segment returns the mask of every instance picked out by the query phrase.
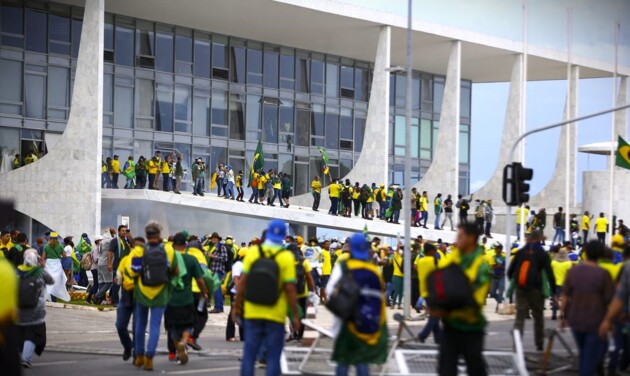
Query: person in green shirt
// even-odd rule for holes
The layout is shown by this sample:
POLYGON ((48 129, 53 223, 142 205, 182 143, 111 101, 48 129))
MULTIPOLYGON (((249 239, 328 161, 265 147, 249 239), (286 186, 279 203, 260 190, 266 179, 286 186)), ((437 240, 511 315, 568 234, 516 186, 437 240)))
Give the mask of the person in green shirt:
POLYGON ((434 206, 435 220, 434 227, 437 231, 441 229, 440 224, 441 215, 443 211, 443 205, 442 194, 440 193, 439 192, 434 201, 434 206))
POLYGON ((173 239, 173 249, 179 253, 175 256, 184 263, 180 268, 180 282, 174 286, 173 291, 165 312, 165 325, 167 329, 168 339, 169 360, 179 360, 180 364, 186 364, 188 360, 188 356, 186 350, 186 344, 190 336, 195 320, 196 315, 192 287, 192 280, 194 278, 201 291, 203 297, 199 302, 204 305, 208 298, 206 287, 203 277, 203 272, 199 263, 195 257, 186 253, 186 236, 182 233, 177 233, 173 239), (185 268, 186 273, 182 274, 185 268))

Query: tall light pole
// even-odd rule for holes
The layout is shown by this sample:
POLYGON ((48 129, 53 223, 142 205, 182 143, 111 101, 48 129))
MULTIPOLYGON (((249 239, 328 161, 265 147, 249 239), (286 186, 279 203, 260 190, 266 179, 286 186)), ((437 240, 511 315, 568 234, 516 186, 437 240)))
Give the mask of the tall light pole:
POLYGON ((411 204, 410 200, 411 196, 411 125, 412 103, 412 0, 408 0, 407 39, 407 48, 406 73, 407 75, 406 98, 405 142, 405 153, 404 184, 405 188, 403 202, 404 230, 404 282, 403 286, 404 296, 404 308, 403 313, 405 318, 409 318, 411 305, 416 302, 411 302, 411 268, 412 264, 411 255, 411 204))

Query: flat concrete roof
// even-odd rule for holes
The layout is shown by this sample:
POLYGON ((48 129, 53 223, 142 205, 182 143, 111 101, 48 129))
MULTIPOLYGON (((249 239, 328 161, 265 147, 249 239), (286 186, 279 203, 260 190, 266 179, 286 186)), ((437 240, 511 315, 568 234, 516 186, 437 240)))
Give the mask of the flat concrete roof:
MULTIPOLYGON (((182 1, 161 0, 107 0, 105 5, 108 12, 244 38, 373 62, 375 56, 378 31, 381 25, 390 25, 392 29, 392 65, 404 65, 406 53, 406 18, 395 15, 329 0, 189 0, 182 1)), ((477 82, 509 82, 514 54, 522 52, 522 43, 418 20, 414 20, 413 29, 414 68, 421 71, 445 75, 451 40, 462 40, 462 78, 477 82)), ((567 52, 529 45, 528 50, 528 80, 543 80, 566 79, 567 52)), ((612 77, 613 63, 575 56, 572 63, 581 66, 580 78, 612 77)), ((83 0, 59 0, 66 3, 83 7, 83 0)), ((630 66, 621 66, 618 73, 630 76, 630 66)))
POLYGON ((613 142, 607 141, 609 142, 601 142, 589 144, 578 147, 578 151, 584 153, 588 154, 603 155, 610 156, 612 150, 617 151, 617 142, 613 142))

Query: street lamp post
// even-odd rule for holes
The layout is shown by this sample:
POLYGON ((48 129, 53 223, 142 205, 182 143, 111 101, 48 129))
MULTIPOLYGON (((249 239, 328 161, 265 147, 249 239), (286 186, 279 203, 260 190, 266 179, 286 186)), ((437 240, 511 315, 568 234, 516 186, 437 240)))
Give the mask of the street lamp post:
POLYGON ((403 201, 404 231, 404 282, 403 286, 404 296, 404 308, 403 313, 405 318, 409 318, 411 305, 416 302, 411 302, 411 269, 412 265, 411 254, 411 200, 411 124, 412 102, 412 0, 408 0, 407 35, 407 47, 406 74, 407 74, 405 122, 405 143, 404 194, 403 201))

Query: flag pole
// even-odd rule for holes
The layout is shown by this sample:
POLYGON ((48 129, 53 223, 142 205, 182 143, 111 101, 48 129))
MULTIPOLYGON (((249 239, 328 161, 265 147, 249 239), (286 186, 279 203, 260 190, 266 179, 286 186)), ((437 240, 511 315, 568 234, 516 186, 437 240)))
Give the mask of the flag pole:
MULTIPOLYGON (((611 240, 614 233, 614 216, 613 212, 614 204, 614 193, 615 171, 615 160, 616 150, 615 146, 616 136, 616 112, 613 112, 612 116, 610 153, 609 164, 610 173, 609 180, 610 184, 609 189, 609 221, 611 240)), ((617 92, 618 58, 619 33, 620 29, 620 22, 615 22, 615 41, 614 60, 613 83, 613 107, 615 107, 617 103, 617 92)))
MULTIPOLYGON (((565 176, 565 223, 563 225, 565 229, 565 233, 570 237, 570 216, 572 200, 570 193, 571 179, 571 168, 575 168, 571 164, 571 156, 574 151, 571 147, 572 143, 571 139, 572 135, 572 127, 567 128, 567 133, 565 149, 565 176)), ((567 118, 575 117, 572 111, 573 103, 573 97, 571 91, 573 85, 572 68, 572 20, 573 16, 571 6, 567 10, 567 89, 566 112, 567 118)))
MULTIPOLYGON (((522 96, 520 106, 520 115, 519 134, 525 134, 527 127, 526 119, 527 119, 526 113, 528 72, 528 0, 523 0, 522 5, 522 15, 523 19, 522 24, 523 29, 522 32, 523 48, 522 83, 521 94, 522 96)), ((522 203, 520 213, 520 221, 521 225, 519 230, 521 239, 525 239, 526 226, 525 226, 527 218, 525 218, 525 204, 522 203)), ((523 141, 519 151, 519 161, 524 164, 525 160, 526 143, 523 141)), ((509 237, 506 237, 506 243, 509 242, 509 237)), ((508 243, 504 246, 508 247, 508 243)))

